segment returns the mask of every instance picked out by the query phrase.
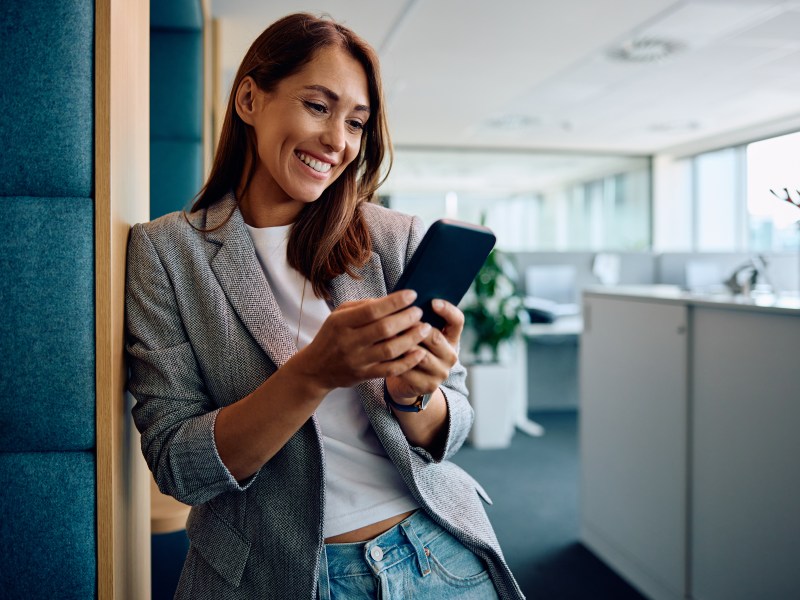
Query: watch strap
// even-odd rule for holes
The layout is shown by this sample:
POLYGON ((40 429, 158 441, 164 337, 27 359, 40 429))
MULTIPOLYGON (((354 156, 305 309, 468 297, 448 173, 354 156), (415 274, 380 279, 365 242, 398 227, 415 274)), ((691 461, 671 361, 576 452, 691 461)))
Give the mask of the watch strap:
POLYGON ((394 401, 386 388, 384 391, 386 401, 396 410, 403 412, 420 412, 424 410, 430 401, 432 394, 425 394, 418 396, 415 402, 408 405, 398 403, 394 401))

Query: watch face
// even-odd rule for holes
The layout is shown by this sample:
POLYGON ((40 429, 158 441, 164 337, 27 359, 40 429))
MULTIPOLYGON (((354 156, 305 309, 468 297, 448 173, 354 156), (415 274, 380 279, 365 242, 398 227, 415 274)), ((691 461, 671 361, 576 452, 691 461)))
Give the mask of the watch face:
POLYGON ((432 394, 424 394, 418 402, 418 406, 420 411, 424 410, 429 402, 432 396, 432 394))

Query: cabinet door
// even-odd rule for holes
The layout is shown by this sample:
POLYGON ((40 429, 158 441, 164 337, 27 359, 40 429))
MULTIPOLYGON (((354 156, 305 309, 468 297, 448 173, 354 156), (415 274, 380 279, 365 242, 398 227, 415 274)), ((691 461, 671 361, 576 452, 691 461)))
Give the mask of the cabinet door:
POLYGON ((686 566, 687 489, 687 308, 679 305, 587 295, 584 302, 585 327, 581 341, 580 358, 581 529, 582 540, 597 554, 651 598, 684 598, 686 566))
POLYGON ((693 393, 692 552, 692 597, 704 600, 783 600, 800 596, 800 317, 755 312, 696 308, 694 318, 693 354, 695 358, 693 393))

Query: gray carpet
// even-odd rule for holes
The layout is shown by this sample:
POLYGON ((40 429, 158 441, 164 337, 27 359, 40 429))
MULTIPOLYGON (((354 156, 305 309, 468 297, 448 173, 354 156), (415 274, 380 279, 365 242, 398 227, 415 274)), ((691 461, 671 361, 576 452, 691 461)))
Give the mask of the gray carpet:
POLYGON ((579 543, 579 478, 577 424, 578 418, 575 412, 534 413, 530 417, 546 427, 546 434, 540 438, 531 438, 517 431, 509 448, 498 450, 478 450, 465 445, 453 460, 478 480, 492 497, 494 504, 487 509, 509 564, 528 599, 559 600, 640 600, 645 598, 579 543))

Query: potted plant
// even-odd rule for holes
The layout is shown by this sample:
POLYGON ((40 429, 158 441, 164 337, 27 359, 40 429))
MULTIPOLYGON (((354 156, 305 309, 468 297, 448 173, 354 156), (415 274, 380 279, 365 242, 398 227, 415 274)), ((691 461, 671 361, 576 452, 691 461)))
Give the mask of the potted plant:
POLYGON ((514 338, 521 324, 522 297, 517 290, 515 271, 509 257, 497 250, 492 250, 469 290, 464 307, 465 323, 471 334, 472 344, 471 350, 476 362, 500 362, 500 351, 503 344, 514 338))
POLYGON ((480 270, 467 295, 462 309, 465 316, 465 346, 470 347, 466 359, 471 403, 475 412, 475 422, 469 439, 475 447, 488 448, 506 447, 510 442, 514 427, 515 399, 518 394, 524 396, 516 400, 526 403, 525 365, 513 360, 513 344, 521 324, 522 298, 517 289, 515 270, 509 256, 497 250, 493 250, 480 270))

